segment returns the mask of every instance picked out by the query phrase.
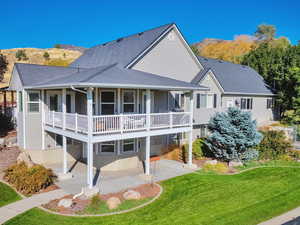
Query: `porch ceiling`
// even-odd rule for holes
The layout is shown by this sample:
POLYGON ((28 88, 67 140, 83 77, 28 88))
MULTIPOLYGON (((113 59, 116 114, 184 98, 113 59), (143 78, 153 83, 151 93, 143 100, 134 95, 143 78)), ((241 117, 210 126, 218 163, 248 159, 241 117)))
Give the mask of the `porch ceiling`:
POLYGON ((157 75, 136 70, 123 68, 114 63, 110 65, 98 67, 79 71, 70 75, 44 82, 39 83, 32 86, 26 88, 39 88, 43 89, 56 88, 63 88, 72 86, 77 87, 96 87, 119 88, 125 88, 146 89, 169 90, 208 90, 208 88, 203 86, 182 81, 157 75))

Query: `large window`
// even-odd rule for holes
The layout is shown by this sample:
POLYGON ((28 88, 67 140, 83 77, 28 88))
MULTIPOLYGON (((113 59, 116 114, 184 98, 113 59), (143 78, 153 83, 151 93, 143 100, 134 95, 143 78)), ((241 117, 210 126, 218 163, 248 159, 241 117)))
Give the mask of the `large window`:
POLYGON ((251 110, 253 106, 253 99, 251 98, 241 98, 241 109, 247 110, 251 110))
POLYGON ((215 94, 197 94, 196 103, 196 108, 216 108, 217 106, 217 95, 215 94))
POLYGON ((28 93, 28 112, 39 112, 39 100, 40 96, 38 91, 33 92, 33 91, 28 93))
POLYGON ((115 91, 101 91, 101 114, 104 115, 110 115, 115 113, 115 91))
POLYGON ((131 113, 135 112, 135 91, 124 91, 123 96, 123 112, 126 113, 131 113))
POLYGON ((134 152, 135 150, 135 143, 134 139, 127 139, 123 141, 123 149, 122 149, 124 153, 134 152))

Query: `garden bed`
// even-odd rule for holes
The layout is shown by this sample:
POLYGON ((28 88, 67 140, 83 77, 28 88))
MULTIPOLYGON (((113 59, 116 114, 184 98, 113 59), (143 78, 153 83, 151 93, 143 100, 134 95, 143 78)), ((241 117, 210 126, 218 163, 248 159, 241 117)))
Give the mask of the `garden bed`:
POLYGON ((94 202, 95 196, 91 199, 82 198, 78 197, 78 198, 72 200, 72 204, 71 207, 66 208, 62 206, 58 206, 61 199, 72 199, 74 195, 68 195, 61 198, 53 200, 46 204, 41 206, 44 208, 53 212, 68 215, 96 215, 110 213, 119 212, 125 210, 129 210, 145 204, 145 203, 149 202, 160 193, 161 190, 159 185, 153 184, 144 184, 133 188, 129 189, 140 193, 140 198, 136 200, 128 200, 124 199, 123 194, 129 190, 120 191, 122 192, 113 193, 102 195, 97 195, 98 199, 96 199, 96 203, 94 202), (117 208, 113 209, 109 209, 106 203, 108 199, 113 197, 120 199, 121 203, 117 208))

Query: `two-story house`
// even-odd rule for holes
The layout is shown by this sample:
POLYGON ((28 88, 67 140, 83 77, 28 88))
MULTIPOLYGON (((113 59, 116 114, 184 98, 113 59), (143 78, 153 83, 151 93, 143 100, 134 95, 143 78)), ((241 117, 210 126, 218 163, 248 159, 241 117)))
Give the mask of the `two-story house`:
POLYGON ((203 129, 212 115, 230 106, 236 106, 246 110, 252 110, 254 117, 261 121, 273 119, 269 101, 274 96, 261 77, 253 70, 248 67, 219 61, 196 57, 175 24, 169 24, 95 46, 87 50, 68 67, 47 66, 16 63, 13 70, 9 89, 17 91, 18 112, 17 129, 19 147, 30 154, 33 160, 40 163, 62 162, 62 174, 68 175, 68 162, 73 159, 81 159, 87 163, 87 186, 93 189, 93 166, 103 170, 119 170, 137 167, 139 163, 144 163, 145 175, 150 175, 150 156, 160 154, 161 148, 172 142, 172 136, 179 134, 187 134, 189 146, 188 165, 192 167, 192 142, 195 137, 202 136, 203 129))

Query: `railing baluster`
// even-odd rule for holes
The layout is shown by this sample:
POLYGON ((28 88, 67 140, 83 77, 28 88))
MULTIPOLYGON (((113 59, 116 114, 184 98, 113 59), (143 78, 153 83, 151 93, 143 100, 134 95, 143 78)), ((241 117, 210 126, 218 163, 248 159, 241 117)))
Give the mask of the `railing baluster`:
POLYGON ((75 132, 78 133, 78 116, 76 112, 75 115, 75 132))

